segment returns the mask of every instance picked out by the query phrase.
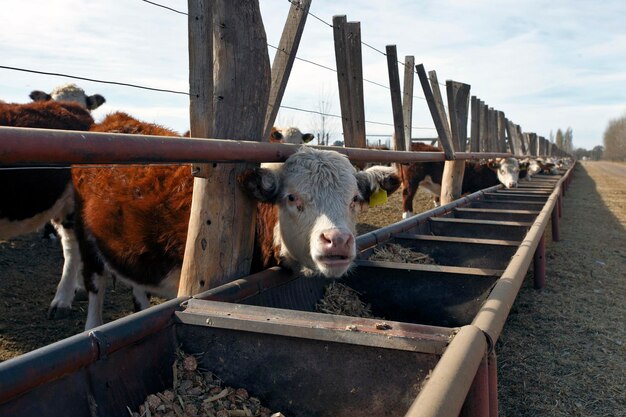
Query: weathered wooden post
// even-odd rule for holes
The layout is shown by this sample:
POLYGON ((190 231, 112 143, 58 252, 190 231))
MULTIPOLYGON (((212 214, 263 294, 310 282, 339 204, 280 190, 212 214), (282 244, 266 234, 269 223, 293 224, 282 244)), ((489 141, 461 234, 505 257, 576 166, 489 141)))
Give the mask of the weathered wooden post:
POLYGON ((475 96, 471 96, 471 132, 470 137, 469 152, 480 152, 480 100, 475 96))
MULTIPOLYGON (((453 145, 456 151, 463 152, 466 146, 467 136, 467 127, 469 107, 469 101, 470 85, 448 80, 446 83, 450 124, 453 145)), ((454 160, 452 161, 445 161, 442 182, 441 196, 440 197, 441 204, 446 204, 461 197, 463 180, 465 167, 465 160, 454 160)))
MULTIPOLYGON (((270 67, 265 33, 257 0, 245 0, 234 2, 227 0, 188 0, 188 7, 190 66, 190 90, 192 99, 190 105, 191 129, 192 137, 236 138, 259 141, 263 134, 270 85, 270 67)), ((236 183, 236 176, 251 164, 212 164, 203 166, 195 178, 190 221, 178 295, 191 295, 248 274, 252 255, 256 204, 242 193, 236 183)))
POLYGON ((402 96, 400 89, 400 84, 398 67, 397 50, 395 45, 387 45, 386 50, 387 62, 389 77, 391 96, 392 111, 394 124, 394 138, 393 149, 399 151, 411 150, 406 147, 405 132, 405 125, 403 119, 402 96))
POLYGON ((435 71, 430 71, 427 77, 423 64, 418 64, 416 69, 424 94, 439 137, 440 143, 445 154, 447 160, 454 160, 454 150, 451 141, 451 133, 446 114, 435 71))
POLYGON ((403 101, 402 105, 403 109, 404 133, 405 141, 405 150, 411 151, 412 125, 413 99, 414 83, 414 72, 415 60, 414 56, 405 56, 405 69, 404 74, 403 97, 403 101))
POLYGON ((441 198, 441 205, 459 198, 461 193, 465 161, 455 161, 455 148, 460 149, 467 139, 467 121, 469 106, 469 85, 451 81, 447 81, 448 105, 450 112, 450 124, 447 117, 435 70, 430 71, 427 78, 423 65, 419 64, 416 68, 426 99, 446 157, 442 181, 441 198), (430 79, 430 86, 427 80, 430 79))
POLYGON ((479 152, 487 152, 488 146, 488 105, 486 105, 484 101, 480 100, 479 103, 479 152))
POLYGON ((264 142, 268 140, 273 125, 276 119, 293 64, 303 32, 311 2, 311 0, 301 0, 297 3, 292 3, 274 59, 271 72, 271 87, 268 106, 265 118, 263 138, 264 142))
POLYGON ((504 112, 500 111, 496 111, 496 137, 498 145, 498 152, 504 153, 508 152, 508 149, 506 139, 506 120, 504 112))
POLYGON ((334 36, 338 83, 344 135, 344 143, 346 147, 366 148, 366 140, 363 86, 362 57, 360 27, 360 22, 346 22, 346 16, 333 16, 333 32, 334 36))

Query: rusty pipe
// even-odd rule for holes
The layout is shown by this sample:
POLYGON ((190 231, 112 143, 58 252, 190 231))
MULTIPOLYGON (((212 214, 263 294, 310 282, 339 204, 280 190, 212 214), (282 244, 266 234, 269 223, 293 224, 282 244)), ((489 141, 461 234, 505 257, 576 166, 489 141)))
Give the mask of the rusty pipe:
POLYGON ((482 332, 476 327, 469 325, 461 328, 452 340, 435 367, 408 411, 404 417, 443 417, 458 416, 475 377, 479 366, 488 348, 487 340, 482 332))
MULTIPOLYGON (((235 140, 174 137, 110 133, 6 127, 0 127, 0 166, 67 166, 73 164, 112 164, 218 162, 282 162, 300 147, 296 145, 235 140)), ((445 161, 444 152, 408 152, 336 147, 315 147, 321 149, 333 150, 346 155, 353 162, 378 162, 383 163, 396 162, 403 163, 433 161, 445 161)), ((456 153, 456 159, 490 158, 511 156, 503 153, 456 153)))

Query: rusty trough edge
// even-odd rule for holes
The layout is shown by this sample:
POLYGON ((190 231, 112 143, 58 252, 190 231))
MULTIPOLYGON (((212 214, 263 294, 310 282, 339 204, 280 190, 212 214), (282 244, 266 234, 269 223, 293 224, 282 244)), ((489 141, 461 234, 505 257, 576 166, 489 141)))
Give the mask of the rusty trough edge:
POLYGON ((468 325, 461 328, 445 351, 422 388, 417 397, 404 417, 443 417, 458 416, 474 379, 475 375, 488 347, 487 341, 483 333, 478 328, 468 325))
POLYGON ((173 321, 173 312, 179 309, 181 302, 186 300, 190 297, 180 297, 161 304, 92 329, 59 341, 0 363, 0 405, 18 396, 43 384, 63 377, 106 357, 117 350, 159 331, 173 321))
MULTIPOLYGON (((71 164, 127 164, 150 163, 233 162, 281 162, 297 151, 300 145, 270 143, 225 139, 209 139, 76 131, 45 129, 33 129, 10 127, 0 127, 0 166, 67 166, 71 164)), ((393 162, 404 163, 426 161, 445 161, 444 152, 426 152, 392 151, 338 147, 312 146, 319 149, 334 150, 347 156, 352 162, 393 162)), ((456 153, 455 159, 464 159, 510 157, 508 153, 456 153)))
POLYGON ((571 173, 571 168, 558 182, 543 208, 533 223, 521 244, 502 275, 494 287, 491 293, 473 320, 472 324, 484 332, 489 339, 491 350, 500 335, 510 311, 525 277, 546 227, 552 216, 552 212, 561 193, 561 186, 571 173))

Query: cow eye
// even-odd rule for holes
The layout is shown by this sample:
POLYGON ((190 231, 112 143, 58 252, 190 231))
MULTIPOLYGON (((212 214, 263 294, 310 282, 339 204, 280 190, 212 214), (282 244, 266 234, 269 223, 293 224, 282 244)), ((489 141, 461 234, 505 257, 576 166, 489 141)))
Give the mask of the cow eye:
POLYGON ((294 202, 296 199, 296 198, 293 194, 289 194, 287 197, 287 198, 290 202, 294 202))
POLYGON ((354 202, 358 202, 359 200, 359 196, 357 195, 355 195, 352 200, 354 202))

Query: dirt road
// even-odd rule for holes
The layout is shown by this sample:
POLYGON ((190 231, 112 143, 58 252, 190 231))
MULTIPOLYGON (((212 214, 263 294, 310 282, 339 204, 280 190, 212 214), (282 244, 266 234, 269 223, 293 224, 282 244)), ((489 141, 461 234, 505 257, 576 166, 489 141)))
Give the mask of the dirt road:
POLYGON ((573 181, 564 203, 560 242, 549 244, 547 248, 547 285, 541 292, 533 289, 531 280, 527 279, 518 296, 496 347, 498 357, 500 417, 626 416, 626 165, 603 162, 583 162, 577 167, 573 181))

